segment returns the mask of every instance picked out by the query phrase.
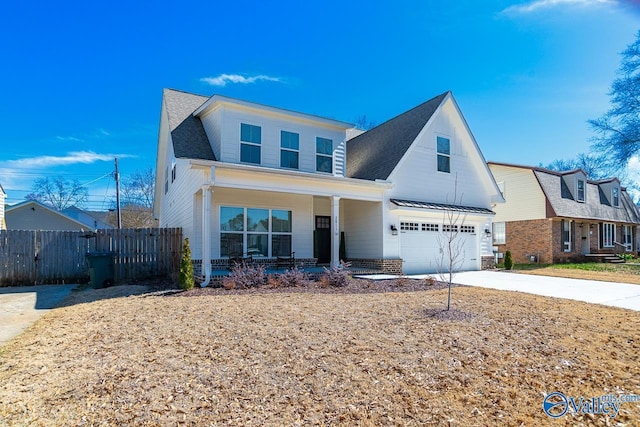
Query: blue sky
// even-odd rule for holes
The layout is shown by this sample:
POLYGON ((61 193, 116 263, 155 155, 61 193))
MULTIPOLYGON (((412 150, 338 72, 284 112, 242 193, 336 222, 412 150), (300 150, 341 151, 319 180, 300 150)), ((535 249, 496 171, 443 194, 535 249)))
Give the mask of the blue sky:
POLYGON ((89 184, 89 209, 108 209, 113 201, 113 157, 119 157, 122 175, 154 167, 162 91, 166 87, 207 95, 218 94, 352 122, 363 114, 378 124, 446 90, 452 90, 487 160, 536 165, 587 151, 592 134, 585 121, 602 115, 609 107, 608 91, 620 62, 620 52, 633 41, 640 26, 639 2, 615 0, 548 0, 370 1, 190 2, 114 2, 7 2, 0 16, 0 113, 3 135, 0 147, 0 180, 12 203, 22 201, 36 178, 62 176, 89 184))

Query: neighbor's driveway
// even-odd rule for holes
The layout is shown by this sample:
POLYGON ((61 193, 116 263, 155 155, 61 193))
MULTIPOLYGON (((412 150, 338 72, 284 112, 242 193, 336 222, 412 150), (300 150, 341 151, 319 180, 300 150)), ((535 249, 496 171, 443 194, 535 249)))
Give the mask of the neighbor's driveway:
POLYGON ((554 277, 499 271, 473 271, 456 273, 453 280, 454 283, 502 290, 517 291, 546 296, 570 299, 640 311, 640 285, 554 277))
POLYGON ((0 346, 4 344, 19 334, 37 320, 48 311, 56 307, 71 291, 76 285, 40 285, 38 286, 16 287, 0 288, 0 346))

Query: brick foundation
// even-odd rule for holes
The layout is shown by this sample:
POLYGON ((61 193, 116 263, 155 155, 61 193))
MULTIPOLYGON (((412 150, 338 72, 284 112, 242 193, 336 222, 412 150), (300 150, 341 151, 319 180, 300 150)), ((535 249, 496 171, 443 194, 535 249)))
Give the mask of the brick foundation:
POLYGON ((381 270, 385 273, 390 274, 402 274, 402 259, 354 259, 356 258, 347 260, 354 266, 372 269, 381 270))
POLYGON ((481 261, 481 269, 483 270, 487 270, 494 269, 495 267, 495 257, 493 256, 482 256, 481 261))

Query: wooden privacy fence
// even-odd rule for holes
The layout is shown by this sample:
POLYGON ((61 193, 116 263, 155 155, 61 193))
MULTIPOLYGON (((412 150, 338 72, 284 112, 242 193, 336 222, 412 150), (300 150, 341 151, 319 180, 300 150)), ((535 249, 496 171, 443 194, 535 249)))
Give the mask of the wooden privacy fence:
POLYGON ((87 253, 100 252, 112 252, 114 257, 114 280, 118 282, 160 275, 170 275, 178 269, 182 245, 182 233, 180 228, 135 228, 133 229, 107 229, 94 232, 68 231, 42 231, 0 230, 0 286, 51 283, 80 283, 87 282, 89 278, 89 267, 86 260, 87 253))

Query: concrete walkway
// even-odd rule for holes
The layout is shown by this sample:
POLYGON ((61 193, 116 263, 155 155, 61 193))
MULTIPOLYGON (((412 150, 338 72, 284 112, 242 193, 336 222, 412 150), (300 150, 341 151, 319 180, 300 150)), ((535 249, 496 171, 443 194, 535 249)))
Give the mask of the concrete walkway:
POLYGON ((456 273, 453 279, 454 283, 503 290, 524 292, 538 295, 569 299, 640 311, 640 285, 576 279, 542 276, 501 271, 473 271, 456 273))
POLYGON ((54 308, 70 294, 71 290, 78 285, 41 285, 37 286, 17 287, 0 288, 0 347, 18 335, 36 321, 47 312, 54 308))

